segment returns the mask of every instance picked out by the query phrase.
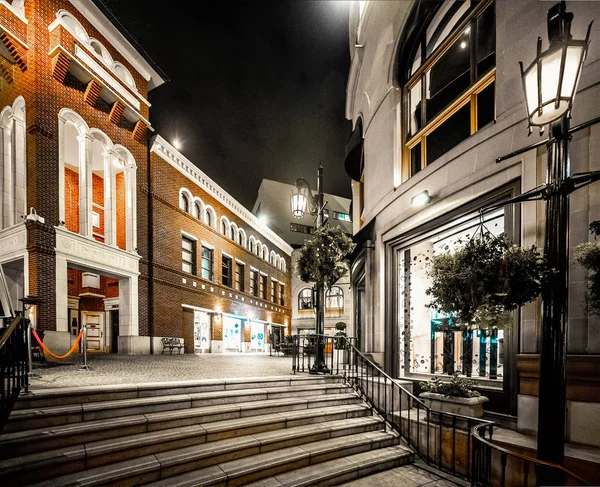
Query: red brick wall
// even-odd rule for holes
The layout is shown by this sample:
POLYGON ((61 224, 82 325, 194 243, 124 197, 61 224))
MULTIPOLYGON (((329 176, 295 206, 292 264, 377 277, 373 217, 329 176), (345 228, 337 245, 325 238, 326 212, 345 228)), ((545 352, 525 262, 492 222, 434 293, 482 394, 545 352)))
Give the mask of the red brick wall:
POLYGON ((65 225, 68 230, 78 233, 79 231, 79 174, 71 169, 65 167, 65 225))
POLYGON ((56 19, 56 12, 61 8, 70 12, 79 20, 90 35, 100 40, 115 59, 123 63, 131 72, 142 95, 147 96, 146 82, 91 24, 81 16, 68 0, 28 0, 25 4, 28 23, 20 25, 25 33, 28 49, 24 50, 27 68, 24 72, 15 66, 12 70, 13 82, 9 84, 3 81, 0 91, 0 109, 12 105, 17 96, 21 95, 25 98, 27 137, 27 207, 34 207, 39 215, 45 218, 45 225, 28 224, 28 239, 30 278, 30 293, 45 297, 39 308, 39 321, 42 328, 52 330, 56 327, 55 259, 54 255, 55 237, 53 227, 59 223, 59 192, 58 169, 59 156, 58 113, 63 108, 70 108, 83 117, 90 127, 98 128, 108 135, 113 143, 124 145, 132 154, 139 168, 144 166, 147 155, 146 142, 140 143, 134 140, 130 129, 110 122, 108 112, 105 107, 92 107, 84 101, 84 86, 68 78, 64 85, 52 76, 52 58, 48 55, 50 48, 50 34, 47 27, 56 19))
POLYGON ((124 172, 116 174, 116 232, 117 230, 116 240, 117 246, 122 249, 126 249, 126 192, 124 172))

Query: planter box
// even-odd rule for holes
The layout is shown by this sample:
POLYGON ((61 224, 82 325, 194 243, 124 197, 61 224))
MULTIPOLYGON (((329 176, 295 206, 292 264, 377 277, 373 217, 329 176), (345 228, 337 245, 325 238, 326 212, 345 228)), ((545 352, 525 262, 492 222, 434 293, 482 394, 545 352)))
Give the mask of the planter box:
POLYGON ((478 418, 483 417, 483 404, 489 400, 487 397, 483 396, 468 398, 464 398, 428 392, 423 392, 418 396, 424 399, 425 404, 433 410, 451 413, 478 418))

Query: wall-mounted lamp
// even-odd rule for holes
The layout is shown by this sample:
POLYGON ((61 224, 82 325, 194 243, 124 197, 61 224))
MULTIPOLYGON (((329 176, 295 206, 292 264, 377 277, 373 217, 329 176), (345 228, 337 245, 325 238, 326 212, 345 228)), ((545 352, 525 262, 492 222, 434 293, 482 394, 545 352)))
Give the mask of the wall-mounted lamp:
POLYGON ((411 198, 411 205, 416 206, 423 206, 427 204, 431 201, 431 197, 428 191, 429 190, 425 190, 420 193, 417 194, 411 198))

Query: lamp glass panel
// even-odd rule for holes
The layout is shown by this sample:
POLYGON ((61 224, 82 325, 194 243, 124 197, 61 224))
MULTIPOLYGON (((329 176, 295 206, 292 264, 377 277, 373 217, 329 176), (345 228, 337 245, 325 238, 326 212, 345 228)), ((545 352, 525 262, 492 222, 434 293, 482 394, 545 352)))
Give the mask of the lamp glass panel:
MULTIPOLYGON (((541 88, 542 104, 544 105, 550 102, 556 98, 558 91, 558 86, 560 81, 562 48, 541 58, 542 67, 541 78, 541 88)), ((544 111, 546 110, 546 106, 544 106, 544 111)))
POLYGON ((563 78, 561 89, 561 97, 569 97, 574 96, 574 91, 576 87, 577 77, 583 52, 583 47, 579 46, 570 46, 567 48, 563 78))
POLYGON ((294 216, 302 216, 305 211, 307 203, 306 196, 300 193, 292 194, 292 212, 294 216))
POLYGON ((526 98, 527 106, 529 114, 537 110, 538 106, 538 85, 537 81, 538 71, 538 67, 536 63, 529 72, 525 76, 525 82, 526 98))

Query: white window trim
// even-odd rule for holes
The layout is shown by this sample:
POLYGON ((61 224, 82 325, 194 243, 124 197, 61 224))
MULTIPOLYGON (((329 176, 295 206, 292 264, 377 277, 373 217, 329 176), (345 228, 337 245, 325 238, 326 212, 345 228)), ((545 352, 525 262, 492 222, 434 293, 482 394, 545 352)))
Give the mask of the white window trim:
POLYGON ((227 257, 233 260, 235 260, 235 258, 231 255, 223 251, 221 251, 222 255, 227 257))
POLYGON ((200 241, 202 246, 209 249, 214 250, 215 248, 214 246, 202 240, 200 241))
POLYGON ((181 230, 182 235, 183 235, 197 242, 198 240, 198 238, 190 234, 183 230, 181 230))
POLYGON ((236 258, 235 257, 235 262, 236 262, 245 266, 246 264, 246 263, 236 258))

